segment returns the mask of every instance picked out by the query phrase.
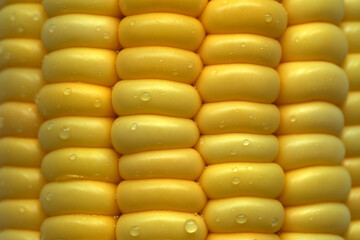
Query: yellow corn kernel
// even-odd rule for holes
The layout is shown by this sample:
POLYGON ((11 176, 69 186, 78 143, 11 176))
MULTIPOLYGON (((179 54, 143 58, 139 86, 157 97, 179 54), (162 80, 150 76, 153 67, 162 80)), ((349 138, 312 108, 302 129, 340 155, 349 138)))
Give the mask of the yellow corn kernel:
POLYGON ((166 210, 192 213, 201 211, 205 205, 207 200, 206 196, 199 185, 194 181, 175 179, 144 179, 142 180, 130 180, 121 182, 117 188, 117 203, 121 212, 125 214, 132 212, 140 212, 154 210, 166 210))
POLYGON ((111 89, 107 87, 83 83, 57 83, 55 84, 47 84, 46 86, 42 87, 38 94, 37 102, 37 106, 42 116, 46 119, 68 116, 77 116, 100 117, 112 117, 116 114, 114 114, 111 102, 111 89))
POLYGON ((127 180, 135 179, 158 178, 164 178, 181 179, 194 180, 198 179, 204 167, 204 163, 199 153, 191 148, 187 148, 183 149, 176 149, 166 150, 150 151, 124 155, 119 158, 119 172, 122 177, 127 180))
POLYGON ((190 84, 194 82, 200 73, 203 65, 199 56, 193 52, 175 48, 155 46, 153 47, 145 47, 127 48, 123 50, 118 54, 116 62, 116 67, 118 75, 121 79, 159 79, 168 80, 190 84))
POLYGON ((80 181, 76 181, 54 182, 46 184, 42 189, 40 195, 40 201, 42 208, 47 215, 51 216, 72 214, 107 215, 118 215, 119 211, 114 198, 116 190, 116 185, 109 183, 97 181, 91 181, 84 180, 80 181))
POLYGON ((140 14, 126 17, 120 22, 118 34, 120 45, 125 48, 144 46, 163 46, 179 48, 187 50, 194 51, 199 47, 205 35, 204 29, 200 21, 195 18, 183 15, 171 13, 147 13, 145 14, 140 14))
POLYGON ((150 80, 123 80, 118 82, 114 87, 112 91, 112 101, 115 112, 119 115, 148 114, 166 115, 175 117, 192 118, 198 111, 201 105, 201 99, 194 87, 187 84, 163 80, 148 79, 150 80))
POLYGON ((207 66, 204 68, 196 82, 196 87, 202 99, 206 103, 210 102, 231 101, 246 101, 266 103, 273 103, 279 94, 280 86, 280 80, 277 71, 268 67, 250 64, 223 64, 217 65, 207 66))
POLYGON ((250 0, 245 1, 241 0, 229 0, 225 2, 221 1, 210 1, 207 5, 201 16, 201 20, 207 32, 211 34, 228 33, 245 33, 254 34, 276 38, 280 36, 284 31, 287 25, 287 18, 285 9, 278 3, 274 1, 250 0), (242 12, 247 14, 238 14, 242 12))
POLYGON ((103 148, 63 148, 50 152, 43 158, 41 166, 41 171, 47 181, 51 182, 56 181, 79 180, 87 180, 102 181, 114 183, 118 183, 120 180, 119 173, 117 169, 118 161, 118 154, 111 149, 103 148))
POLYGON ((146 151, 164 149, 171 149, 191 147, 195 145, 199 137, 199 132, 194 121, 189 119, 152 115, 135 115, 133 116, 124 116, 117 118, 114 122, 112 130, 112 142, 114 147, 119 153, 124 154, 146 151))

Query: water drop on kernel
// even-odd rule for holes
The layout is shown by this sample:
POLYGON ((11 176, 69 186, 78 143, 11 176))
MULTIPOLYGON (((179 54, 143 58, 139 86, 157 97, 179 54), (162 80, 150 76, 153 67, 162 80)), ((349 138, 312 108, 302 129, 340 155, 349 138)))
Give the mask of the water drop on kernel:
POLYGON ((135 25, 135 21, 133 20, 134 21, 130 21, 130 25, 133 26, 135 25))
POLYGON ((11 13, 10 18, 11 21, 15 21, 16 19, 16 14, 15 13, 11 13))
POLYGON ((135 131, 137 128, 137 124, 135 123, 131 125, 130 129, 133 131, 135 131))
POLYGON ((248 146, 250 143, 251 142, 247 139, 244 139, 242 144, 245 146, 248 146))
POLYGON ((193 63, 189 62, 188 64, 188 68, 191 69, 193 67, 193 63))
POLYGON ((297 118, 296 120, 296 116, 291 116, 290 118, 290 122, 296 122, 297 118))
POLYGON ((49 122, 48 126, 47 127, 48 130, 52 130, 54 126, 54 123, 53 122, 49 122))
POLYGON ((55 32, 56 30, 56 26, 55 25, 51 25, 48 30, 48 31, 50 34, 55 32))
POLYGON ((72 89, 70 88, 66 88, 65 90, 64 88, 63 94, 66 96, 70 95, 72 93, 72 89))
POLYGON ((237 154, 237 153, 236 149, 232 149, 230 152, 230 155, 233 156, 237 154))
POLYGON ((224 128, 225 126, 225 122, 223 121, 222 120, 219 124, 220 129, 221 128, 224 128))
POLYGON ((241 45, 242 48, 245 48, 246 46, 245 42, 244 44, 243 42, 241 45))
POLYGON ((70 128, 68 127, 66 127, 62 129, 59 134, 60 139, 65 140, 66 140, 70 138, 70 128))
POLYGON ((110 34, 107 32, 106 31, 103 35, 104 39, 110 39, 110 34))
POLYGON ((236 222, 240 224, 242 224, 246 223, 248 219, 247 219, 246 215, 242 214, 239 214, 236 218, 236 222))
POLYGON ((25 208, 24 207, 20 207, 19 210, 20 213, 24 213, 25 212, 25 208))
POLYGON ((276 227, 278 224, 278 219, 276 218, 272 218, 271 222, 271 226, 274 227, 276 227))
POLYGON ((96 31, 99 32, 102 30, 102 27, 99 25, 96 26, 96 31))
POLYGON ((215 220, 216 222, 220 222, 220 217, 218 215, 215 220))
POLYGON ((235 176, 232 180, 232 184, 234 185, 238 185, 240 182, 240 178, 236 177, 235 176))
POLYGON ((239 169, 236 167, 234 167, 232 171, 235 173, 238 172, 239 169))
POLYGON ((186 232, 189 233, 195 233, 197 231, 198 227, 197 223, 193 220, 192 219, 188 219, 185 223, 184 227, 186 232))
POLYGON ((179 75, 179 71, 176 69, 173 70, 173 75, 175 76, 179 75))
POLYGON ((130 234, 132 237, 136 237, 140 235, 140 228, 138 226, 134 226, 133 227, 132 226, 130 230, 130 234))
POLYGON ((70 160, 74 160, 78 157, 77 156, 76 154, 72 154, 71 156, 70 154, 70 160))
POLYGON ((24 32, 25 29, 23 25, 21 24, 19 24, 18 27, 18 32, 24 32))
POLYGON ((51 193, 47 193, 46 196, 46 200, 49 201, 51 200, 52 196, 52 194, 51 193))
POLYGON ((33 16, 33 20, 35 21, 39 21, 40 20, 40 16, 36 14, 36 15, 33 16))
POLYGON ((266 14, 264 20, 266 21, 264 22, 270 23, 273 19, 271 15, 270 14, 266 14))
POLYGON ((140 97, 141 100, 145 102, 149 101, 151 98, 150 93, 148 92, 143 92, 140 97))
POLYGON ((94 107, 96 108, 100 108, 102 104, 102 101, 100 99, 96 99, 94 102, 94 107))

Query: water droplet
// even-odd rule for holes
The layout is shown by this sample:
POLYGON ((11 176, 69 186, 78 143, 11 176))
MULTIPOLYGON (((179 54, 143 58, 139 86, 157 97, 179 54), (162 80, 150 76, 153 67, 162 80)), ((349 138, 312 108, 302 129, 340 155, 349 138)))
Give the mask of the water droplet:
POLYGON ((273 19, 271 15, 272 14, 265 14, 265 19, 264 17, 265 22, 270 23, 273 19))
POLYGON ((136 237, 140 235, 140 228, 138 226, 134 226, 133 227, 132 226, 130 230, 130 234, 132 237, 136 237))
POLYGON ((239 172, 237 171, 240 170, 236 167, 234 167, 232 171, 233 171, 233 173, 239 172))
POLYGON ((195 233, 197 231, 198 227, 197 223, 192 219, 188 219, 185 223, 184 227, 186 232, 189 233, 195 233))
POLYGON ((71 154, 70 156, 70 160, 75 160, 77 157, 77 155, 75 154, 71 154))
POLYGON ((56 26, 55 25, 51 25, 48 30, 48 31, 50 34, 55 32, 56 30, 56 26))
POLYGON ((253 169, 253 167, 252 166, 248 166, 247 169, 247 171, 252 171, 253 169))
POLYGON ((224 121, 220 121, 219 126, 220 128, 224 128, 225 126, 225 122, 224 121))
POLYGON ((215 220, 216 222, 220 222, 220 217, 218 215, 215 220))
POLYGON ((149 101, 151 98, 150 93, 148 92, 145 92, 141 93, 140 99, 145 102, 149 101))
POLYGON ((213 70, 212 73, 212 75, 217 75, 218 71, 217 73, 217 70, 213 70))
POLYGON ((296 116, 292 115, 290 118, 290 122, 296 122, 297 119, 296 116))
POLYGON ((159 59, 159 61, 161 64, 164 60, 163 59, 159 59))
POLYGON ((2 128, 4 124, 4 118, 2 117, 0 117, 0 128, 2 128))
POLYGON ((49 201, 51 200, 52 196, 52 194, 51 193, 47 193, 46 196, 46 200, 49 201))
POLYGON ((25 212, 25 208, 24 207, 20 207, 19 210, 20 213, 24 213, 25 212))
POLYGON ((98 170, 95 171, 95 176, 99 176, 100 175, 100 171, 98 170))
POLYGON ((251 142, 247 139, 244 139, 242 143, 244 146, 248 146, 250 143, 251 142))
POLYGON ((313 222, 313 217, 311 215, 309 218, 310 223, 312 220, 313 222))
POLYGON ((172 74, 175 76, 179 75, 179 71, 176 69, 174 69, 172 74))
POLYGON ((104 32, 103 36, 105 40, 106 39, 110 39, 110 36, 109 32, 104 32))
POLYGON ((10 19, 11 21, 15 21, 16 19, 16 14, 15 13, 11 13, 10 15, 10 19))
POLYGON ((193 63, 191 62, 188 63, 188 68, 191 69, 193 67, 193 63))
POLYGON ((264 123, 262 124, 264 129, 266 130, 270 128, 270 124, 266 123, 264 123))
POLYGON ((24 32, 25 29, 23 25, 21 24, 19 24, 17 28, 18 30, 18 32, 24 32))
POLYGON ((66 88, 65 90, 64 88, 63 94, 66 96, 70 95, 72 93, 72 89, 70 88, 66 88))
POLYGON ((161 92, 161 96, 165 96, 165 92, 161 92))
POLYGON ((70 135, 71 131, 69 127, 65 127, 60 131, 59 135, 60 139, 65 140, 69 139, 70 137, 70 135))
POLYGON ((94 107, 96 108, 100 108, 102 104, 102 101, 100 99, 96 99, 94 102, 94 107))
POLYGON ((234 185, 238 185, 240 182, 240 178, 236 177, 235 176, 232 180, 232 184, 234 185))
POLYGON ((271 226, 274 227, 276 227, 278 224, 278 219, 276 218, 272 218, 271 222, 271 226))
POLYGON ((240 224, 242 224, 246 223, 248 219, 247 219, 246 215, 242 214, 239 214, 236 218, 236 222, 240 224))
POLYGON ((262 221, 263 218, 260 216, 258 217, 258 221, 262 221))
POLYGON ((96 31, 99 32, 102 30, 102 27, 99 25, 96 26, 96 31))
POLYGON ((33 20, 35 21, 39 21, 40 20, 40 16, 36 14, 33 16, 33 20))
POLYGON ((236 149, 232 149, 230 152, 230 155, 233 156, 237 154, 237 153, 236 149))
POLYGON ((135 131, 137 128, 137 124, 135 123, 131 125, 130 129, 133 131, 135 131))
POLYGON ((247 44, 243 43, 241 45, 242 48, 246 47, 246 45, 247 44))
POLYGON ((135 25, 135 21, 133 19, 131 22, 130 20, 130 25, 133 26, 135 25))
POLYGON ((299 43, 300 42, 300 38, 298 37, 296 37, 295 40, 296 43, 299 43))
POLYGON ((52 130, 54 126, 54 123, 53 122, 49 122, 47 128, 48 130, 52 130))

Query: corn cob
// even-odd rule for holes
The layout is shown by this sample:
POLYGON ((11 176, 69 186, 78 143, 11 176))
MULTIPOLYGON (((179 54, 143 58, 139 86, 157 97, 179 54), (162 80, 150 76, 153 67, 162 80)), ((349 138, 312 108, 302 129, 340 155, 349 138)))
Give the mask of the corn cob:
POLYGON ((43 3, 45 10, 50 17, 45 23, 42 29, 42 41, 46 49, 51 52, 44 58, 42 69, 45 78, 48 83, 40 90, 37 105, 40 113, 47 121, 43 123, 39 130, 39 140, 43 148, 47 153, 42 162, 41 170, 48 183, 41 189, 40 202, 44 212, 48 215, 41 227, 41 239, 115 239, 115 225, 119 212, 115 199, 116 184, 120 181, 117 165, 118 154, 112 150, 110 132, 114 114, 111 104, 111 87, 116 81, 115 62, 116 52, 119 48, 117 37, 117 30, 119 22, 120 12, 116 1, 97 1, 90 4, 86 1, 45 1, 43 3))
POLYGON ((343 64, 343 68, 348 76, 350 85, 349 84, 350 92, 341 107, 344 115, 345 123, 345 127, 342 133, 341 138, 345 144, 346 154, 343 164, 345 168, 349 171, 352 181, 352 188, 348 197, 346 203, 351 213, 351 222, 349 228, 343 237, 347 240, 352 240, 360 238, 360 183, 359 179, 360 167, 360 153, 358 145, 360 134, 360 113, 359 109, 360 103, 360 93, 359 82, 360 73, 358 72, 360 68, 360 46, 359 42, 360 34, 360 3, 356 1, 345 0, 345 14, 343 22, 340 25, 346 36, 349 44, 349 53, 343 64))
POLYGON ((344 167, 340 166, 345 154, 344 146, 339 138, 344 124, 344 117, 338 105, 342 103, 347 95, 348 85, 346 73, 336 65, 341 65, 346 56, 348 47, 345 36, 337 25, 343 19, 344 5, 343 1, 333 1, 331 6, 325 1, 305 1, 283 0, 282 3, 288 12, 289 20, 289 26, 280 40, 283 50, 282 59, 283 63, 278 67, 281 83, 281 89, 277 101, 280 111, 280 125, 277 131, 279 138, 279 153, 276 161, 285 169, 285 187, 279 199, 285 207, 285 219, 280 236, 281 240, 306 239, 344 239, 340 236, 346 231, 350 220, 350 213, 347 207, 342 203, 346 198, 351 186, 351 180, 349 174, 344 167))
POLYGON ((221 239, 260 239, 264 240, 280 239, 274 234, 282 226, 284 210, 280 202, 276 200, 282 190, 284 182, 284 174, 278 164, 272 163, 277 155, 278 143, 276 137, 272 135, 279 125, 279 112, 276 106, 272 104, 275 100, 279 92, 279 76, 273 68, 278 65, 281 55, 281 48, 279 43, 275 38, 279 37, 285 29, 287 23, 286 12, 280 4, 274 1, 249 1, 230 0, 226 1, 210 1, 201 16, 201 20, 208 34, 199 49, 199 54, 206 66, 196 82, 196 86, 204 102, 195 119, 202 135, 196 147, 208 165, 200 177, 200 184, 210 200, 203 211, 204 218, 210 233, 208 239, 214 240, 221 239))
POLYGON ((202 24, 195 17, 199 15, 207 1, 203 0, 191 1, 187 0, 177 1, 134 1, 120 0, 120 8, 126 17, 119 23, 119 40, 124 49, 118 53, 116 67, 121 80, 113 88, 113 104, 115 112, 119 115, 112 128, 112 142, 116 150, 122 155, 119 161, 119 173, 124 179, 117 188, 117 202, 122 214, 117 224, 117 239, 191 239, 202 240, 206 238, 207 229, 203 220, 198 214, 204 206, 207 199, 200 186, 193 181, 198 178, 204 167, 203 159, 192 147, 197 143, 199 133, 195 123, 191 118, 196 114, 202 103, 199 95, 191 84, 195 81, 202 68, 202 63, 199 57, 193 52, 198 48, 204 37, 204 30, 202 24))
POLYGON ((39 204, 38 199, 44 180, 39 170, 41 159, 44 154, 37 139, 37 132, 42 120, 34 102, 36 94, 44 83, 39 67, 44 54, 44 50, 39 39, 41 27, 46 18, 43 7, 35 1, 4 1, 0 3, 1 8, 0 13, 0 110, 0 239, 23 239, 32 240, 39 239, 40 226, 45 216, 39 204))

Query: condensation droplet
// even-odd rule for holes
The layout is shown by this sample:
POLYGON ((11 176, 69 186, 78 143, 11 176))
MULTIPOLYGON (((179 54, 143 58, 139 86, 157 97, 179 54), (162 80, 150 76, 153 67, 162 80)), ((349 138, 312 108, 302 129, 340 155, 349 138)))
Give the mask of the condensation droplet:
POLYGON ((71 131, 69 127, 65 127, 60 131, 59 135, 60 139, 65 140, 69 139, 70 137, 70 133, 71 131))
POLYGON ((138 226, 134 226, 133 227, 132 226, 130 230, 130 234, 132 237, 136 237, 140 235, 140 228, 138 226))
POLYGON ((49 122, 47 128, 48 130, 52 130, 54 126, 54 123, 53 122, 49 122))
POLYGON ((131 125, 130 129, 133 131, 135 131, 137 128, 137 124, 135 123, 131 125))
POLYGON ((109 32, 104 32, 103 36, 105 40, 106 39, 110 39, 110 36, 109 32))
POLYGON ((247 139, 244 139, 242 143, 244 146, 248 146, 250 143, 251 142, 247 139))
POLYGON ((141 93, 140 99, 145 102, 149 101, 151 98, 150 93, 148 92, 145 92, 141 93))
POLYGON ((247 216, 243 214, 239 214, 236 218, 236 222, 240 224, 242 224, 246 223, 248 219, 247 220, 247 216))
POLYGON ((189 233, 195 233, 197 231, 198 227, 197 223, 192 219, 188 219, 185 223, 184 227, 186 232, 189 233))
POLYGON ((296 43, 299 43, 300 42, 300 38, 298 37, 296 37, 295 40, 296 43))
POLYGON ((241 45, 242 48, 245 48, 246 46, 245 42, 244 44, 243 42, 241 45))
POLYGON ((271 221, 271 225, 272 227, 276 227, 278 224, 278 219, 276 218, 272 218, 271 221))
POLYGON ((260 216, 258 217, 258 221, 262 221, 263 218, 260 216))
POLYGON ((46 200, 49 201, 51 200, 52 196, 52 194, 51 193, 47 193, 46 196, 46 200))
POLYGON ((216 222, 220 222, 220 217, 218 215, 215 220, 216 222))
POLYGON ((71 154, 70 156, 70 160, 75 160, 77 157, 77 155, 75 154, 71 154))
POLYGON ((18 32, 24 32, 25 29, 23 25, 21 24, 19 24, 17 28, 18 30, 18 32))
POLYGON ((10 19, 11 21, 15 21, 16 19, 16 14, 15 13, 11 13, 10 15, 10 19))
POLYGON ((235 173, 238 172, 239 169, 236 167, 234 167, 232 171, 235 173))
POLYGON ((66 96, 70 95, 72 93, 72 89, 70 88, 66 88, 65 90, 64 88, 63 94, 66 96))
POLYGON ((99 176, 100 175, 100 171, 98 170, 95 171, 95 176, 99 176))
POLYGON ((253 167, 252 166, 248 166, 247 169, 247 171, 252 171, 253 169, 253 167))
POLYGON ((55 25, 51 25, 48 30, 49 33, 54 33, 56 30, 56 26, 55 25))
POLYGON ((94 107, 96 108, 100 108, 102 104, 102 101, 100 99, 96 99, 94 102, 94 107))
POLYGON ((102 30, 102 27, 99 25, 96 26, 96 31, 99 32, 102 30))
POLYGON ((212 73, 212 75, 217 75, 218 71, 217 73, 217 70, 213 70, 212 73))
POLYGON ((133 26, 135 25, 135 21, 133 19, 131 22, 130 20, 130 25, 133 26))
POLYGON ((310 217, 309 218, 310 223, 312 220, 313 222, 313 217, 312 216, 310 217))
POLYGON ((264 129, 266 130, 270 128, 270 124, 266 123, 264 123, 262 124, 264 129))
POLYGON ((33 16, 33 20, 35 21, 39 21, 40 20, 40 16, 36 14, 33 16))
POLYGON ((273 19, 271 15, 272 14, 265 14, 265 19, 264 17, 265 22, 270 23, 273 19))
POLYGON ((296 122, 297 119, 296 116, 291 116, 290 118, 290 122, 296 122))
POLYGON ((24 213, 25 212, 25 208, 24 207, 20 207, 19 210, 20 213, 24 213))
POLYGON ((225 126, 225 122, 223 121, 222 120, 219 124, 220 129, 221 128, 224 128, 225 126))
POLYGON ((176 69, 174 69, 172 74, 175 76, 179 75, 179 71, 176 69))
POLYGON ((240 182, 240 178, 236 177, 235 176, 232 180, 232 184, 234 185, 238 185, 240 182))
POLYGON ((237 154, 237 153, 236 149, 232 149, 230 152, 230 155, 233 156, 237 154))
POLYGON ((191 69, 193 67, 193 63, 189 62, 188 64, 188 68, 191 69))

